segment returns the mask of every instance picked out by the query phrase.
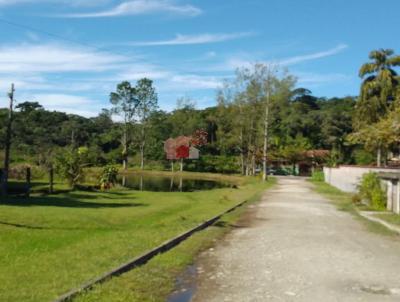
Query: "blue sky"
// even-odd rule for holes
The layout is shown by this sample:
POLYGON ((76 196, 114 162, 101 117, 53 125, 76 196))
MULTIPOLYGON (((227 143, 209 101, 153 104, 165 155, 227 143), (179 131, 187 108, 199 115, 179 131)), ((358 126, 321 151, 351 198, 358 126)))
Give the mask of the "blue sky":
POLYGON ((195 100, 198 108, 215 105, 215 92, 224 79, 232 77, 236 68, 259 62, 278 63, 298 77, 298 86, 309 88, 317 96, 342 96, 358 94, 360 80, 357 75, 359 67, 368 60, 369 50, 380 48, 393 48, 397 53, 400 49, 400 41, 398 37, 400 0, 383 0, 379 2, 368 0, 245 0, 37 0, 0 0, 0 96, 0 106, 4 108, 6 101, 6 92, 11 82, 16 84, 18 101, 39 101, 48 109, 93 116, 109 106, 108 95, 121 80, 135 81, 145 76, 154 80, 159 96, 160 109, 173 110, 179 97, 189 97, 195 100))

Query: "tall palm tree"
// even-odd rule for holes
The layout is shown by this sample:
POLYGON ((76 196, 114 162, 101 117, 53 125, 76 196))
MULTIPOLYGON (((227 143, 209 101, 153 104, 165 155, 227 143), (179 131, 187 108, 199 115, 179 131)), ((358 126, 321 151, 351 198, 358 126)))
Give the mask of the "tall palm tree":
POLYGON ((360 96, 356 108, 356 114, 355 127, 358 128, 378 122, 378 120, 386 114, 388 109, 395 99, 397 90, 399 89, 400 83, 400 78, 393 67, 400 66, 400 56, 394 55, 394 51, 390 49, 378 49, 370 52, 369 57, 372 62, 365 63, 360 69, 359 75, 363 80, 361 87, 360 96))
MULTIPOLYGON (((354 128, 361 132, 372 125, 377 123, 386 116, 393 105, 399 102, 395 100, 400 98, 400 78, 393 68, 400 65, 400 56, 394 55, 394 51, 390 49, 378 49, 370 52, 369 57, 372 62, 365 63, 360 69, 359 75, 363 80, 361 87, 360 95, 356 107, 354 123, 354 128)), ((377 166, 380 166, 383 146, 379 143, 376 147, 377 157, 377 166)))

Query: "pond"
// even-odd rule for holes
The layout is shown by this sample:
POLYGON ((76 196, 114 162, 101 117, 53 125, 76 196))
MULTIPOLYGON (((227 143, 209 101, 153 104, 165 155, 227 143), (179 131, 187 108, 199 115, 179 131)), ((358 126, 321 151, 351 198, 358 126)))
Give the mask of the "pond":
POLYGON ((123 175, 119 177, 119 183, 123 186, 134 190, 160 192, 190 192, 204 190, 208 190, 220 188, 237 187, 232 183, 210 180, 187 178, 183 176, 166 176, 143 174, 131 174, 127 175, 123 175))

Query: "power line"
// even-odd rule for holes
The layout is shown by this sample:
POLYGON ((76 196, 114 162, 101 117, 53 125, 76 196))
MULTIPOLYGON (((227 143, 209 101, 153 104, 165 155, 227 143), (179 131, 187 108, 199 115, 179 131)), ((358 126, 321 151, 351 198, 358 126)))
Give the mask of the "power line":
POLYGON ((56 34, 40 29, 27 25, 8 20, 1 18, 0 17, 0 22, 7 24, 11 26, 32 31, 46 35, 59 40, 63 40, 72 43, 83 46, 92 48, 102 52, 106 52, 112 54, 116 54, 124 56, 128 55, 117 51, 112 51, 106 48, 102 47, 95 46, 95 45, 83 42, 63 36, 56 34))

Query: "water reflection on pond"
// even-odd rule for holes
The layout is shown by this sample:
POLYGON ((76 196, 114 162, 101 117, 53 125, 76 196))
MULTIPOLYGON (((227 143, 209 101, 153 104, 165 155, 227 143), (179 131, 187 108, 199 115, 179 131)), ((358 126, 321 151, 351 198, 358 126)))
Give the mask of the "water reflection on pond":
POLYGON ((235 187, 232 183, 210 180, 187 178, 183 176, 176 175, 172 176, 165 176, 141 174, 130 174, 128 175, 123 175, 119 177, 119 181, 122 186, 135 190, 145 191, 162 192, 189 192, 203 190, 209 190, 218 188, 235 187))

